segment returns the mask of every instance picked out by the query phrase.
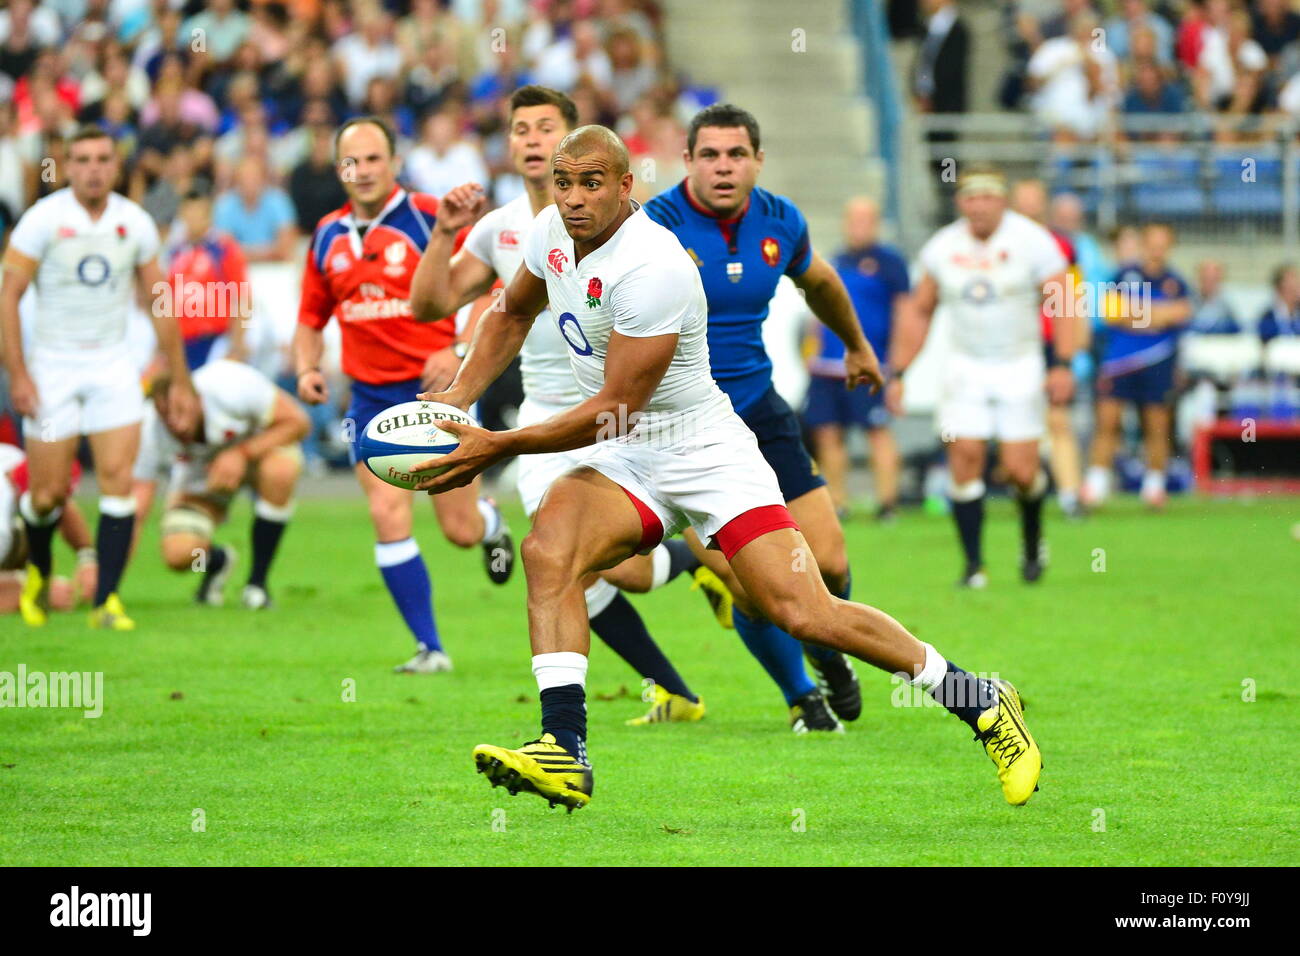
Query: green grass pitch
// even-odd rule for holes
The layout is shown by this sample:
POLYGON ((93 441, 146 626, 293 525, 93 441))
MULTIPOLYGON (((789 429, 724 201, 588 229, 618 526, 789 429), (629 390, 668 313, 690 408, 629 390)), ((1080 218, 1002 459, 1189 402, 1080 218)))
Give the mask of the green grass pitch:
MULTIPOLYGON (((986 544, 992 583, 985 593, 957 593, 955 536, 949 520, 909 513, 893 528, 857 521, 848 528, 857 597, 878 604, 968 669, 997 672, 1019 684, 1046 760, 1041 792, 1023 809, 1003 804, 993 767, 962 724, 938 708, 894 707, 889 678, 862 665, 865 712, 844 737, 793 737, 780 696, 732 632, 720 629, 684 580, 634 601, 710 711, 702 723, 630 729, 622 721, 642 711, 637 676, 596 641, 589 678, 590 745, 597 778, 592 805, 570 816, 527 794, 512 798, 474 772, 470 750, 478 742, 516 745, 537 735, 538 709, 529 663, 522 568, 504 589, 487 582, 477 552, 458 552, 443 541, 422 504, 419 534, 432 572, 440 626, 456 672, 432 677, 392 675, 411 648, 374 567, 365 506, 359 498, 302 501, 272 577, 278 609, 264 614, 192 607, 193 577, 163 572, 151 524, 122 594, 140 629, 121 635, 88 631, 82 614, 58 615, 44 631, 27 631, 14 616, 0 621, 0 671, 103 671, 105 704, 99 720, 60 709, 0 709, 0 859, 9 864, 69 865, 350 864, 497 865, 867 864, 1264 865, 1300 863, 1295 781, 1300 759, 1300 587, 1299 501, 1175 501, 1165 516, 1149 516, 1128 502, 1078 525, 1048 515, 1052 567, 1039 587, 1023 586, 1016 571, 1016 524, 1006 501, 992 504, 986 544)), ((223 536, 247 554, 248 508, 241 504, 223 536)))

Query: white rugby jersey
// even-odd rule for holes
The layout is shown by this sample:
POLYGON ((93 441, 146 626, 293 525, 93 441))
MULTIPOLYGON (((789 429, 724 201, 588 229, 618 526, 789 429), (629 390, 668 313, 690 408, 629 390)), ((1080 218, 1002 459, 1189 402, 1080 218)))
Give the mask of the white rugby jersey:
POLYGON ((168 430, 151 402, 147 404, 141 432, 141 442, 133 475, 139 480, 151 481, 175 463, 187 464, 205 469, 220 451, 264 429, 272 419, 278 390, 270 379, 249 365, 222 359, 209 362, 192 373, 192 381, 201 401, 203 440, 182 444, 168 430))
POLYGON ((604 383, 608 342, 613 331, 635 338, 675 333, 680 336, 668 369, 646 405, 637 431, 642 438, 668 434, 691 415, 733 415, 729 401, 712 379, 707 340, 707 302, 697 268, 673 233, 651 220, 636 203, 634 211, 605 244, 575 264, 574 243, 566 231, 558 207, 550 205, 537 216, 525 240, 524 266, 546 282, 551 316, 568 345, 571 368, 584 399, 598 394, 604 383))
POLYGON ((33 282, 36 293, 31 342, 44 349, 75 350, 108 346, 124 342, 136 284, 135 269, 155 258, 161 242, 152 219, 139 205, 116 193, 110 193, 103 213, 95 221, 67 187, 36 202, 19 220, 10 236, 11 247, 39 263, 33 282))
MULTIPOLYGON (((570 349, 548 309, 539 314, 520 351, 522 384, 525 395, 535 401, 548 405, 573 406, 582 400, 569 360, 570 349)), ((534 220, 529 197, 525 194, 484 216, 473 226, 461 248, 491 267, 507 287, 523 261, 523 242, 534 220)))
POLYGON ((1012 359, 1042 348, 1041 306, 1043 282, 1067 268, 1067 262, 1049 231, 1028 218, 1007 209, 994 233, 982 242, 973 235, 965 217, 939 230, 922 248, 917 259, 922 274, 931 276, 938 285, 940 305, 947 307, 951 318, 952 344, 956 351, 979 359, 1012 359))

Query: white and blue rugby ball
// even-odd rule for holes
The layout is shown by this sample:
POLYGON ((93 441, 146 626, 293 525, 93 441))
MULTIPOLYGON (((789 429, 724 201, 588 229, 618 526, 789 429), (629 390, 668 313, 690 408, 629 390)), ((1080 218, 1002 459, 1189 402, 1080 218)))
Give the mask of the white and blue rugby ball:
POLYGON ((410 469, 420 463, 445 456, 455 450, 460 443, 454 434, 440 429, 439 424, 447 421, 478 427, 478 422, 461 410, 451 405, 435 402, 411 401, 392 406, 377 415, 369 422, 358 440, 357 454, 371 472, 383 481, 396 487, 413 490, 418 482, 440 473, 440 468, 413 474, 410 469))

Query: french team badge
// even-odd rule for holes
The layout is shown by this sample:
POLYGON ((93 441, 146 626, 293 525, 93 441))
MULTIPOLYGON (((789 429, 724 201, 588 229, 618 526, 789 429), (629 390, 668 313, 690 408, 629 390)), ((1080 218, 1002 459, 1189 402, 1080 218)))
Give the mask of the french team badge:
POLYGON ((775 238, 767 237, 761 241, 761 253, 764 260, 769 266, 776 266, 780 259, 781 252, 779 243, 775 238))

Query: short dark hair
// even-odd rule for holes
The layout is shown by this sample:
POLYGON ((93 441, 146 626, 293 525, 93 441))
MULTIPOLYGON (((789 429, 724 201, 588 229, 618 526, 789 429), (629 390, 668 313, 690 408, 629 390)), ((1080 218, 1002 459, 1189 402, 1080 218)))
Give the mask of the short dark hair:
POLYGON ((706 127, 734 128, 741 127, 746 129, 752 148, 756 154, 760 148, 760 136, 759 125, 755 117, 746 110, 732 104, 714 104, 698 112, 692 119, 689 127, 687 141, 689 154, 693 155, 695 148, 699 130, 706 127))
POLYGON ((396 138, 393 131, 384 119, 376 115, 364 115, 349 119, 339 126, 335 133, 333 148, 335 158, 337 161, 339 143, 343 134, 352 127, 363 125, 373 125, 379 128, 384 136, 390 151, 390 155, 396 155, 396 138))
POLYGON ((74 134, 66 140, 69 147, 73 144, 84 141, 102 139, 107 139, 116 146, 116 140, 109 131, 102 127, 91 124, 79 126, 74 134))
POLYGON ((579 121, 577 107, 573 100, 562 92, 536 84, 530 84, 519 88, 511 95, 509 107, 511 116, 518 108, 549 105, 556 107, 570 129, 576 128, 579 121))

